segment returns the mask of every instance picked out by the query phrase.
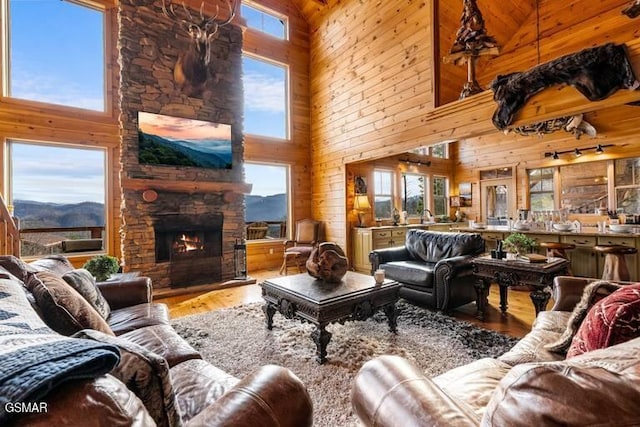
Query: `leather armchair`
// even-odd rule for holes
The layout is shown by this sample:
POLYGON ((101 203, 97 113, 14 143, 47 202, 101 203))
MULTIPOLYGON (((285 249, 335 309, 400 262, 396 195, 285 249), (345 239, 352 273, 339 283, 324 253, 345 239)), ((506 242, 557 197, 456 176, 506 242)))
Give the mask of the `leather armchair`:
POLYGON ((408 231, 404 246, 371 251, 369 258, 372 265, 372 272, 378 269, 384 269, 386 277, 401 282, 403 286, 400 291, 400 296, 411 301, 446 312, 459 306, 476 300, 472 259, 485 251, 484 241, 478 233, 462 233, 440 232, 414 229, 408 231))

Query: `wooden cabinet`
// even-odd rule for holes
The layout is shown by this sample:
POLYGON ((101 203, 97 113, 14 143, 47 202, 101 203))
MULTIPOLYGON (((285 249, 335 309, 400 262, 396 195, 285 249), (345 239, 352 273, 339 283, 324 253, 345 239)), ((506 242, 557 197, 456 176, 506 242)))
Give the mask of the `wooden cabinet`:
POLYGON ((594 236, 572 235, 562 235, 560 240, 564 243, 570 243, 576 246, 573 250, 567 251, 567 256, 571 263, 571 270, 574 276, 590 277, 595 278, 600 277, 599 272, 596 254, 593 248, 597 243, 597 238, 594 236))
POLYGON ((407 230, 413 228, 428 228, 419 224, 414 226, 377 227, 361 228, 354 228, 352 232, 352 259, 351 264, 352 268, 359 272, 367 274, 371 274, 371 265, 369 261, 369 253, 373 250, 400 246, 404 246, 407 230))
POLYGON ((352 239, 353 252, 352 261, 352 268, 359 272, 370 273, 371 266, 368 259, 368 256, 372 249, 372 230, 369 228, 353 228, 352 239))

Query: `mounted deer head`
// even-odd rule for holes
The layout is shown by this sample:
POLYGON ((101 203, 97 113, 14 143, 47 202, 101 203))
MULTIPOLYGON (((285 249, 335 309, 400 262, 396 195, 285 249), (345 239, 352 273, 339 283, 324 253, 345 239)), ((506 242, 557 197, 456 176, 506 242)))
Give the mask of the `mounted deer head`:
POLYGON ((211 43, 217 36, 219 28, 229 24, 235 16, 237 0, 224 0, 228 8, 228 16, 226 20, 218 19, 220 6, 216 3, 215 14, 207 19, 204 14, 205 0, 201 4, 198 16, 193 16, 183 1, 181 7, 175 8, 172 0, 162 0, 162 10, 164 15, 171 19, 179 21, 184 27, 189 35, 191 42, 187 51, 180 54, 174 69, 174 80, 180 87, 186 89, 187 95, 196 95, 201 92, 207 79, 207 66, 211 59, 211 43))

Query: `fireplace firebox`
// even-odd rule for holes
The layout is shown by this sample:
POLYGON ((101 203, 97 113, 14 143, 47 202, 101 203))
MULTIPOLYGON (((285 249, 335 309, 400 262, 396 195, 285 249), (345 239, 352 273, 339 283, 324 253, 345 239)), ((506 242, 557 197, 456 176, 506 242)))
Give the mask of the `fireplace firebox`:
POLYGON ((168 262, 171 285, 173 287, 179 287, 205 283, 212 283, 221 279, 222 245, 223 215, 219 214, 194 215, 172 214, 158 216, 154 222, 155 242, 155 257, 157 263, 168 262))

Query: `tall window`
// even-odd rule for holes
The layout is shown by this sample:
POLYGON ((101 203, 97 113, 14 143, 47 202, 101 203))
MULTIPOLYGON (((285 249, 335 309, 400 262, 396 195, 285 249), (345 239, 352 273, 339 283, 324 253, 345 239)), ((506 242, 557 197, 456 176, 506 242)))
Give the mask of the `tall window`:
POLYGON ((106 180, 105 155, 104 149, 82 148, 60 145, 38 144, 9 140, 9 199, 15 210, 14 214, 20 221, 21 252, 23 256, 32 256, 66 252, 91 251, 104 251, 105 231, 106 180))
POLYGON ((616 210, 626 214, 637 214, 640 210, 640 158, 631 158, 629 159, 623 159, 615 160, 614 166, 615 178, 616 210))
POLYGON ((403 210, 406 211, 409 216, 423 216, 425 205, 425 186, 426 178, 424 175, 408 174, 402 176, 403 191, 402 198, 403 206, 403 210))
POLYGON ((531 211, 550 210, 554 210, 554 168, 541 168, 539 169, 532 169, 528 171, 529 183, 530 207, 531 211))
POLYGON ((448 157, 448 143, 441 143, 430 147, 430 155, 433 157, 445 159, 449 158, 448 157))
POLYGON ((393 172, 381 170, 374 170, 374 209, 376 218, 391 218, 393 207, 393 172))
POLYGON ((243 60, 244 74, 243 78, 244 90, 244 133, 260 136, 282 139, 288 139, 288 113, 289 109, 288 94, 288 70, 286 66, 244 55, 243 60))
POLYGON ((246 207, 245 220, 247 224, 247 240, 255 240, 286 237, 286 226, 288 218, 289 193, 288 186, 289 166, 246 162, 245 167, 246 181, 252 185, 252 193, 245 198, 246 207))
POLYGON ((242 16, 246 21, 248 27, 280 39, 284 40, 288 39, 288 27, 287 18, 252 2, 244 1, 241 6, 241 12, 242 16))
POLYGON ((103 11, 75 2, 49 1, 32 2, 21 0, 2 0, 8 2, 8 61, 4 61, 7 67, 5 73, 8 77, 2 93, 6 96, 19 99, 35 101, 99 111, 105 111, 105 19, 103 11))
POLYGON ((448 179, 445 177, 441 177, 435 176, 432 178, 433 184, 433 199, 434 209, 433 214, 437 216, 440 215, 448 215, 448 207, 447 198, 448 188, 447 190, 448 183, 448 179))

